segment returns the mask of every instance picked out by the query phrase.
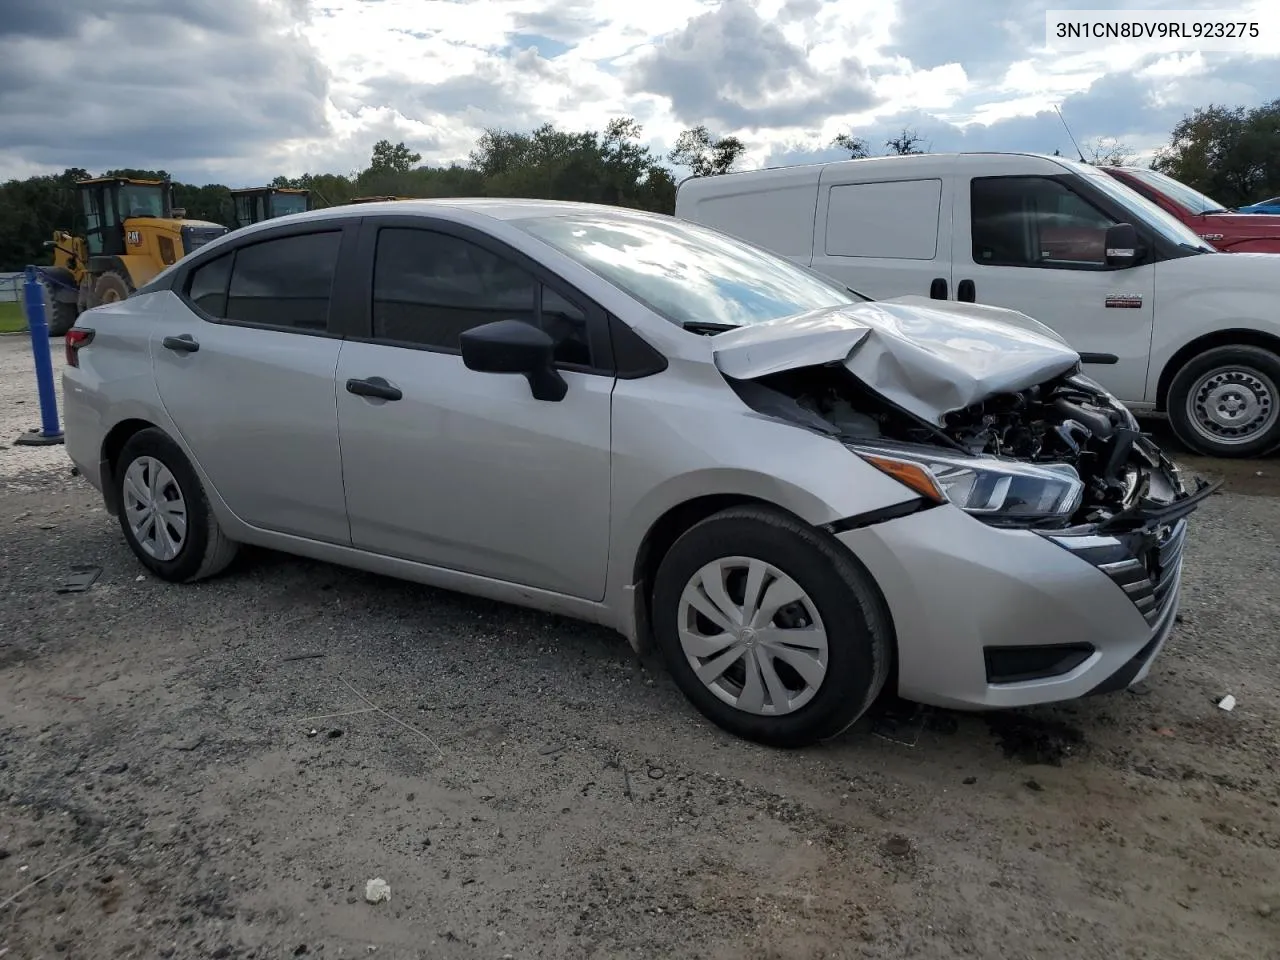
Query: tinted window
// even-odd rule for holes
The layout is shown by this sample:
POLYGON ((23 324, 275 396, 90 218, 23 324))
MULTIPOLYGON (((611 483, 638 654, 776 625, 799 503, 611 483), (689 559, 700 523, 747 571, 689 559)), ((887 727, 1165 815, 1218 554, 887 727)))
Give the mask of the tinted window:
POLYGON ((202 310, 212 316, 221 318, 225 317, 228 285, 231 272, 232 254, 228 253, 218 257, 193 271, 191 275, 188 297, 202 310))
POLYGON ((239 248, 235 251, 225 315, 231 321, 322 332, 327 326, 331 288, 337 263, 341 233, 333 231, 270 240, 239 248))
POLYGON ((543 326, 557 343, 557 360, 568 363, 588 364, 590 360, 586 332, 586 319, 582 309, 543 286, 529 273, 504 258, 464 239, 426 230, 389 228, 379 232, 375 264, 373 313, 375 338, 396 342, 459 350, 461 333, 476 326, 498 320, 517 319, 543 326))
POLYGON ((1105 265, 1105 232, 1116 222, 1057 180, 1035 177, 1012 177, 1008 178, 977 178, 972 181, 971 193, 973 258, 975 262, 994 265, 1049 267, 1060 266, 1105 265))

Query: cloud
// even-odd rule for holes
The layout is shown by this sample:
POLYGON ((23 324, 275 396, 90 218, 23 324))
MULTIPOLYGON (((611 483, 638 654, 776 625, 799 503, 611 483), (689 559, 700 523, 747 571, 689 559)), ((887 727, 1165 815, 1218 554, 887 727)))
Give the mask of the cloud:
MULTIPOLYGON (((743 165, 833 155, 826 149, 837 131, 863 136, 876 151, 903 126, 914 127, 935 149, 1073 151, 1052 106, 1059 104, 1080 141, 1109 135, 1147 153, 1167 141, 1172 125, 1198 105, 1252 106, 1276 96, 1280 48, 1263 42, 1248 55, 1194 52, 1159 54, 1129 40, 1069 54, 1043 49, 1046 7, 1098 7, 1096 0, 983 0, 980 17, 955 0, 703 0, 685 4, 598 0, 0 0, 0 179, 75 166, 98 171, 117 166, 163 168, 186 180, 249 184, 282 173, 347 172, 367 164, 375 140, 403 141, 432 165, 464 160, 486 126, 525 131, 547 121, 566 129, 602 129, 611 117, 634 116, 657 153, 669 150, 682 129, 700 124, 747 143, 743 165)), ((1117 8, 1208 8, 1213 0, 1121 0, 1117 8)), ((1238 0, 1242 15, 1280 25, 1261 0, 1238 0)))
POLYGON ((55 168, 74 166, 100 171, 113 167, 186 169, 214 167, 257 156, 282 140, 324 134, 328 72, 313 49, 291 29, 297 11, 282 3, 268 4, 252 0, 222 0, 215 4, 192 0, 125 0, 107 6, 94 0, 66 0, 46 6, 57 13, 58 23, 51 24, 34 5, 22 0, 16 12, 6 8, 0 40, 0 125, 6 150, 55 168))
MULTIPOLYGON (((846 111, 870 107, 875 101, 868 73, 856 59, 847 58, 833 71, 820 73, 808 61, 805 50, 787 38, 779 26, 763 19, 749 0, 726 0, 718 7, 691 20, 686 27, 671 34, 635 64, 628 88, 634 93, 655 93, 668 99, 675 118, 690 125, 704 124, 735 130, 804 126, 816 123, 831 112, 833 103, 846 111)), ((818 9, 810 2, 791 0, 792 14, 818 9)))

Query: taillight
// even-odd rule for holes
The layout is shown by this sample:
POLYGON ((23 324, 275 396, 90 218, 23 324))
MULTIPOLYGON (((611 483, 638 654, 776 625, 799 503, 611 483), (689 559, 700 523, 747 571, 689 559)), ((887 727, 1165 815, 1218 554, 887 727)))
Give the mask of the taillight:
POLYGON ((78 353, 80 349, 92 342, 94 335, 94 331, 90 329, 74 327, 65 334, 65 353, 67 366, 79 367, 78 353))

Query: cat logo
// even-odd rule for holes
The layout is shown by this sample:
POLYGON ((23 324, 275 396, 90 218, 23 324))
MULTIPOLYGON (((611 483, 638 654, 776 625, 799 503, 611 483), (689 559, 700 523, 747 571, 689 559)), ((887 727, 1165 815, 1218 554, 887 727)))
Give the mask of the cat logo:
POLYGON ((128 244, 137 246, 142 244, 140 233, 138 230, 131 230, 127 232, 127 240, 128 244))

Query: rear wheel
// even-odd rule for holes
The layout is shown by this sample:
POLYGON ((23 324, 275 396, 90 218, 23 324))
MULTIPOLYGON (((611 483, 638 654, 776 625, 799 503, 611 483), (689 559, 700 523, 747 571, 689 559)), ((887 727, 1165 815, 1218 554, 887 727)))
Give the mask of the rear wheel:
POLYGON ((63 337, 74 325, 80 311, 75 299, 68 301, 59 298, 68 296, 68 288, 74 289, 76 285, 73 274, 64 268, 52 267, 42 269, 45 276, 42 282, 45 292, 48 331, 51 337, 63 337))
POLYGON ((782 512, 763 508, 734 508, 720 512, 688 530, 667 552, 656 576, 653 597, 653 620, 657 641, 677 685, 705 716, 734 735, 772 746, 797 748, 838 734, 855 722, 877 698, 888 676, 892 641, 887 611, 869 576, 843 549, 782 512))
POLYGON ((120 301, 128 298, 134 290, 127 277, 116 271, 106 271, 100 275, 94 283, 93 292, 93 302, 94 306, 120 301))
POLYGON ((177 444, 161 430, 148 427, 127 440, 115 466, 114 478, 119 494, 119 517, 124 536, 140 562, 160 578, 175 582, 189 582, 215 575, 229 565, 237 551, 237 544, 225 536, 214 515, 196 473, 177 444))
POLYGON ((1213 348, 1191 360, 1175 376, 1170 386, 1167 406, 1172 429, 1182 443, 1197 452, 1211 456, 1241 458, 1263 454, 1280 445, 1280 357, 1268 350, 1255 346, 1235 345, 1213 348))

